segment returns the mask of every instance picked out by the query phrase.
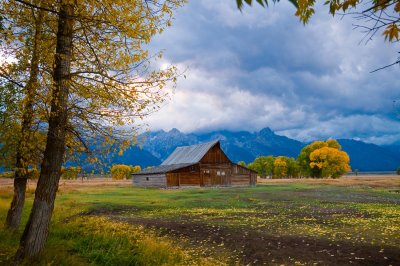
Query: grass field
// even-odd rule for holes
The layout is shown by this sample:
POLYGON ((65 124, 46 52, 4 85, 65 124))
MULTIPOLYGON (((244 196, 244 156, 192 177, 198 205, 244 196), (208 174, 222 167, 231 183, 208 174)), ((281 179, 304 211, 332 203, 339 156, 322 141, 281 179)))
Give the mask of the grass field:
MULTIPOLYGON (((371 176, 367 177, 348 177, 337 180, 262 180, 257 187, 192 189, 172 190, 132 188, 129 181, 114 183, 110 181, 77 181, 61 182, 59 190, 48 244, 44 253, 33 261, 26 261, 31 265, 247 265, 400 265, 400 178, 396 176, 383 177, 371 176)), ((16 249, 21 232, 14 234, 7 233, 0 224, 0 265, 7 265, 16 249)), ((9 180, 0 180, 0 218, 3 222, 12 196, 12 186, 9 180)), ((30 184, 27 201, 22 223, 26 223, 28 213, 32 203, 34 184, 30 184)))

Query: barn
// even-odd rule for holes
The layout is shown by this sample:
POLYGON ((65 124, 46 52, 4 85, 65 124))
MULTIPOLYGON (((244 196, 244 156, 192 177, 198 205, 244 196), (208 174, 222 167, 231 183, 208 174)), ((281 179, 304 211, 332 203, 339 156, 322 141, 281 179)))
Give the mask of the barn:
POLYGON ((147 169, 133 174, 133 185, 141 187, 161 187, 165 188, 178 187, 207 187, 230 186, 252 186, 256 185, 257 173, 247 168, 234 163, 230 160, 221 148, 220 141, 217 140, 209 142, 190 146, 177 147, 171 155, 159 166, 147 169))

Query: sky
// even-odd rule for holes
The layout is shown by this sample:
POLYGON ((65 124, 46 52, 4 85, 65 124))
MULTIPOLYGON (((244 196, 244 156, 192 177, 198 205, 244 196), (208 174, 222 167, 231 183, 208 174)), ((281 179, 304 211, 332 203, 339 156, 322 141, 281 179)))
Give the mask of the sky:
POLYGON ((161 65, 175 64, 187 77, 180 77, 173 95, 161 109, 144 120, 151 130, 169 130, 175 127, 184 132, 207 132, 215 130, 249 131, 253 132, 268 127, 278 134, 302 141, 332 138, 350 138, 383 145, 400 141, 400 108, 394 108, 393 101, 400 100, 400 66, 372 73, 372 70, 396 61, 400 50, 399 44, 388 44, 379 33, 369 43, 362 42, 364 33, 354 27, 355 20, 351 17, 330 16, 326 6, 319 6, 308 24, 304 26, 294 15, 295 9, 288 1, 282 1, 265 9, 257 5, 244 8, 243 12, 238 11, 234 0, 190 0, 188 4, 177 10, 172 26, 152 41, 151 51, 165 50, 161 65))

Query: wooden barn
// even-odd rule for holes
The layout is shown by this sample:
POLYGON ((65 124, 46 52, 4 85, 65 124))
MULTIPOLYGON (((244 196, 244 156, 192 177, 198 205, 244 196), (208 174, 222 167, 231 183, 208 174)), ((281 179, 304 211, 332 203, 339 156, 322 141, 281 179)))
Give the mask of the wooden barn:
POLYGON ((173 153, 159 166, 144 170, 133 174, 133 185, 144 187, 183 187, 187 186, 200 187, 231 186, 252 186, 256 185, 257 173, 245 167, 239 165, 232 162, 223 151, 218 140, 210 142, 196 145, 177 147, 173 153))

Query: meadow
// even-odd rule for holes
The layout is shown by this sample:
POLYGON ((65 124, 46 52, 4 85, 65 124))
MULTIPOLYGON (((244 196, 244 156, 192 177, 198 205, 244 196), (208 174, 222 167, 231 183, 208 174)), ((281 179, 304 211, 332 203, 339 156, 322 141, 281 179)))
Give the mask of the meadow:
MULTIPOLYGON (((161 189, 133 188, 128 181, 61 181, 48 242, 44 254, 24 263, 31 265, 283 265, 400 265, 400 178, 396 176, 383 177, 346 177, 336 180, 317 180, 305 179, 283 180, 261 180, 256 187, 225 188, 161 189)), ((27 202, 20 231, 14 234, 7 232, 0 224, 0 265, 8 265, 18 246, 18 240, 26 222, 34 195, 34 183, 31 183, 27 193, 27 202)), ((0 220, 4 221, 12 195, 12 186, 10 180, 0 180, 0 220)))

